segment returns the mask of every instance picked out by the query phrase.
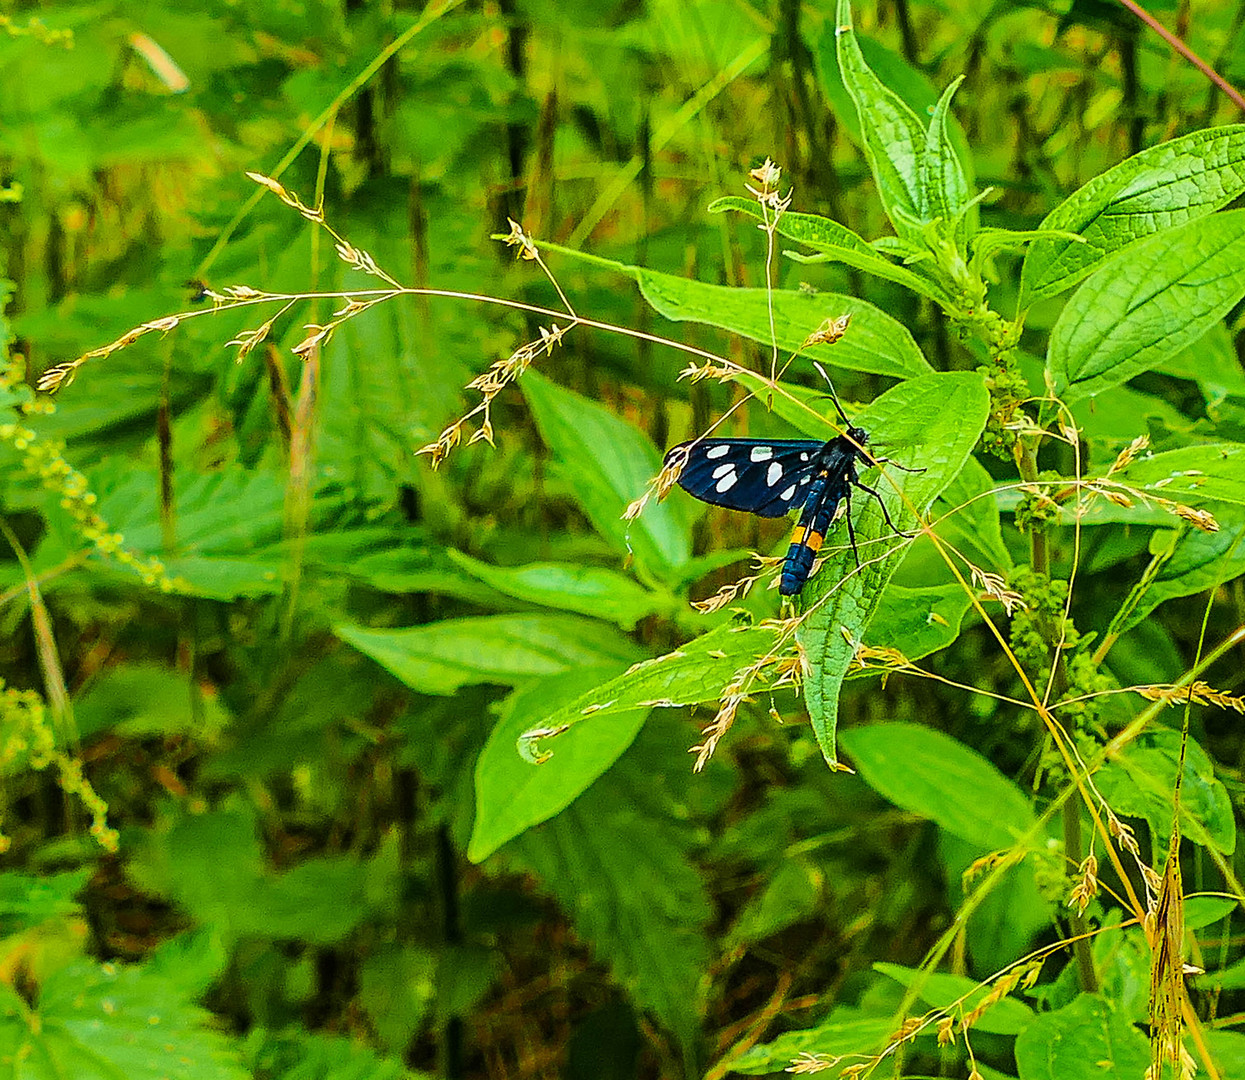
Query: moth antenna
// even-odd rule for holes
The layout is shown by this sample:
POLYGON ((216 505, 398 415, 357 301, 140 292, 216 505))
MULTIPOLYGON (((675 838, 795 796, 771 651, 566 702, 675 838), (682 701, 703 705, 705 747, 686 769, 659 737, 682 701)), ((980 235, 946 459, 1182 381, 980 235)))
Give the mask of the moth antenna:
POLYGON ((821 362, 813 361, 814 366, 826 382, 834 404, 839 415, 845 425, 851 427, 850 422, 843 409, 836 394, 832 381, 820 363, 821 362))

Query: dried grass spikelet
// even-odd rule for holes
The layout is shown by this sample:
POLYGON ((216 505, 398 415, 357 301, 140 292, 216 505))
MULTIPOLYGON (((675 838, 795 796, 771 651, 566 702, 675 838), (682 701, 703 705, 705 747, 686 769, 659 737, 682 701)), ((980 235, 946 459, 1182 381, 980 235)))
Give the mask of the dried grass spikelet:
POLYGON ((1097 873, 1098 867, 1097 858, 1091 853, 1083 860, 1078 869, 1078 879, 1076 884, 1069 895, 1068 906, 1075 908, 1078 915, 1083 915, 1089 904, 1097 894, 1099 889, 1097 873))
POLYGON ((1107 472, 1108 477, 1130 465, 1138 456, 1144 450, 1149 446, 1150 440, 1148 435, 1140 435, 1118 454, 1116 459, 1107 472))
POLYGON ((826 1071, 839 1065, 843 1060, 843 1055, 832 1055, 808 1052, 801 1052, 784 1071, 796 1075, 811 1075, 826 1071))
POLYGON ((719 709, 712 721, 702 729, 702 742, 690 748, 689 752, 697 754, 696 762, 693 767, 695 772, 701 772, 715 751, 717 744, 733 725, 739 706, 749 699, 743 693, 728 693, 719 701, 719 709))
POLYGON ((835 344, 845 336, 851 320, 851 314, 847 313, 836 317, 827 319, 811 334, 804 341, 800 347, 800 352, 816 344, 835 344))
POLYGON ((1188 522, 1201 531, 1212 533, 1218 532, 1220 527, 1215 517, 1208 511, 1188 506, 1184 504, 1176 503, 1172 506, 1172 512, 1178 517, 1188 522))
POLYGON ((1001 575, 983 570, 970 564, 970 579, 984 594, 1000 603, 1009 617, 1016 610, 1027 606, 1022 595, 1008 588, 1005 580, 1001 575))
POLYGON ((308 221, 317 224, 324 224, 323 205, 313 208, 303 203, 296 193, 291 192, 276 180, 258 172, 247 171, 246 175, 255 182, 266 188, 279 198, 285 204, 293 208, 308 221))
POLYGON ((1224 691, 1216 690, 1204 681, 1197 680, 1191 684, 1185 685, 1163 684, 1153 684, 1132 688, 1145 699, 1171 705, 1183 704, 1189 702, 1196 704, 1211 705, 1245 714, 1245 697, 1233 696, 1224 691))
POLYGON ((1142 924, 1152 949, 1150 1010, 1151 1046, 1151 1063, 1146 1073, 1147 1080, 1162 1080, 1165 1064, 1170 1064, 1183 1077, 1191 1077, 1196 1071, 1196 1065, 1183 1044, 1184 965, 1182 956, 1184 935, 1183 885, 1179 863, 1180 853, 1180 836, 1178 828, 1173 828, 1166 862, 1155 903, 1148 909, 1142 924))
POLYGON ((710 378, 715 378, 722 382, 729 379, 735 374, 737 369, 733 367, 714 363, 710 361, 706 361, 702 364, 689 363, 687 367, 680 371, 677 377, 680 380, 686 379, 694 383, 710 378))

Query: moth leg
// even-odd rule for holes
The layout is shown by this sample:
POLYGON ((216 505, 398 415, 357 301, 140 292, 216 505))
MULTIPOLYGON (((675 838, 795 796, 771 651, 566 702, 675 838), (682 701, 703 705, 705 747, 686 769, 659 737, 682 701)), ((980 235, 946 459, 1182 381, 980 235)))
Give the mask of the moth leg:
POLYGON ((895 534, 906 538, 911 538, 915 534, 899 530, 892 521, 881 496, 876 490, 863 483, 856 481, 855 486, 864 490, 876 499, 887 524, 895 534))
POLYGON ((902 471, 913 473, 917 473, 927 471, 925 467, 909 467, 887 457, 875 457, 871 459, 873 465, 889 465, 902 471))
POLYGON ((844 495, 845 507, 845 515, 850 545, 852 549, 857 568, 860 569, 861 565, 852 521, 851 490, 850 483, 846 488, 844 495))

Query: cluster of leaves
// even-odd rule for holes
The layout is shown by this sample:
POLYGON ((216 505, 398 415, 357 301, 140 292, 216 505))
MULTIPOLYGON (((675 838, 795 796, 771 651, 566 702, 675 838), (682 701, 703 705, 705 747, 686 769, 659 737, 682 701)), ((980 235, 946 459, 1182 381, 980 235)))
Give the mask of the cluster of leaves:
MULTIPOLYGON (((64 26, 0 23, 0 61, 24 89, 0 149, 16 166, 2 225, 14 295, 0 400, 7 681, 0 712, 0 1059, 19 1076, 347 1079, 419 1075, 672 1075, 889 1070, 1042 1080, 1075 1076, 1245 1072, 1245 1038, 1211 1023, 1244 987, 1231 914, 1245 902, 1236 849, 1234 656, 1245 633, 1244 381, 1234 342, 1244 278, 1245 125, 1197 127, 1073 181, 1047 138, 1028 145, 1050 187, 1075 190, 1043 216, 977 179, 1003 172, 989 143, 970 150, 952 103, 969 88, 976 121, 1000 104, 954 78, 940 96, 903 58, 855 32, 848 2, 762 37, 719 4, 652 4, 630 27, 649 61, 696 55, 674 30, 698 28, 700 105, 758 70, 821 92, 859 156, 824 197, 834 216, 796 210, 766 166, 755 198, 721 197, 709 208, 745 264, 765 265, 764 289, 662 272, 580 250, 623 192, 653 192, 643 165, 692 115, 666 99, 670 126, 613 121, 638 148, 561 247, 539 241, 553 136, 526 98, 549 72, 479 60, 494 28, 450 2, 388 23, 337 13, 152 7, 116 65, 95 8, 65 5, 64 26), (760 438, 831 437, 837 419, 806 375, 812 359, 835 367, 853 421, 911 474, 882 466, 874 479, 898 536, 875 503, 856 506, 858 559, 835 531, 795 610, 770 591, 783 531, 697 506, 662 479, 662 445, 737 421, 760 438), (271 214, 201 181, 205 124, 248 166, 278 120, 321 156, 256 176, 271 214), (483 235, 512 209, 485 186, 504 129, 513 168, 535 134, 517 278, 482 260, 483 235), (482 290, 527 294, 498 325, 429 306, 437 292, 482 290), (637 330, 647 313, 585 274, 631 277, 645 305, 689 332, 677 343, 637 330), (27 268, 31 206, 48 211, 42 277, 27 268), (196 256, 195 308, 161 315, 196 256), (744 344, 727 360, 700 343, 699 326, 744 344), (317 67, 299 50, 333 40, 341 54, 317 67), (351 102, 349 155, 333 142, 338 113, 351 102), (167 274, 151 253, 150 223, 160 222, 167 274), (271 116, 239 114, 233 102, 263 97, 271 116), (696 356, 684 394, 673 349, 696 356)), ((1068 61, 1033 39, 1046 16, 1031 9, 985 20, 930 7, 928 27, 966 70, 1003 42, 997 69, 1032 80, 1068 61)), ((586 44, 596 80, 578 104, 604 117, 641 71, 586 44)), ((1084 39, 1118 45, 1129 109, 1142 113, 1135 41, 1109 23, 1084 39)), ((1063 149, 1090 148, 1102 95, 1082 106, 1063 149)), ((659 230, 643 262, 673 265, 696 224, 669 245, 659 230)), ((1017 106, 1038 127, 1049 102, 1034 88, 1017 106)), ((583 126, 574 153, 607 157, 583 126)))

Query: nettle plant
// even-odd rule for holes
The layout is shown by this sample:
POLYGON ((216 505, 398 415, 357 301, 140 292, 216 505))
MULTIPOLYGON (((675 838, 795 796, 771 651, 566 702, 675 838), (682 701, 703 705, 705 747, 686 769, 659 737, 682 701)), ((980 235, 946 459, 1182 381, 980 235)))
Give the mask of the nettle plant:
MULTIPOLYGON (((1245 210, 1220 211, 1245 190, 1245 125, 1204 130, 1143 151, 1088 183, 1028 232, 980 227, 979 204, 952 128, 953 83, 924 120, 875 76, 860 52, 845 0, 838 6, 837 65, 858 120, 862 146, 893 234, 869 242, 833 220, 795 211, 773 165, 754 170, 752 197, 720 198, 710 209, 747 215, 797 263, 839 263, 902 287, 938 308, 976 362, 973 370, 936 371, 903 325, 877 306, 851 296, 772 287, 745 289, 707 285, 538 243, 516 224, 506 240, 550 277, 566 311, 495 300, 550 320, 547 329, 471 383, 480 403, 422 450, 435 467, 461 444, 496 439, 490 406, 507 387, 519 385, 563 481, 599 533, 633 558, 633 577, 598 568, 464 566, 490 587, 525 602, 609 619, 626 629, 657 615, 690 637, 674 651, 635 663, 631 647, 585 637, 582 622, 559 628, 508 615, 455 621, 454 656, 476 656, 489 681, 518 682, 547 650, 575 657, 581 669, 558 686, 511 696, 476 765, 476 816, 468 855, 477 862, 567 807, 621 756, 655 707, 713 706, 695 753, 703 769, 744 708, 807 713, 825 762, 838 769, 841 740, 863 780, 896 805, 924 816, 976 851, 963 910, 919 971, 883 966, 905 988, 901 1019, 844 1007, 815 1027, 750 1049, 729 1063, 736 1072, 862 1072, 890 1057, 962 1038, 972 1062, 971 1032, 1013 1038, 1020 1077, 1060 1077, 1063 1063, 1113 1059, 1121 1076, 1189 1069, 1235 1050, 1198 1028, 1185 991, 1186 929, 1208 925, 1245 900, 1228 862, 1236 841, 1231 806, 1207 756, 1188 735, 1193 704, 1245 712, 1245 701, 1213 688, 1202 674, 1245 636, 1205 622, 1195 664, 1176 680, 1124 686, 1112 669, 1112 649, 1166 600, 1214 590, 1245 570, 1245 447, 1220 436, 1150 453, 1141 412, 1122 384, 1150 370, 1191 377, 1213 401, 1245 390, 1223 319, 1245 294, 1245 210), (746 393, 692 445, 708 446, 726 416, 750 403, 807 439, 826 441, 845 431, 823 392, 782 381, 791 366, 817 362, 898 381, 864 408, 845 406, 851 425, 909 469, 861 460, 881 500, 857 499, 850 527, 835 524, 810 579, 794 602, 766 601, 782 559, 758 554, 756 571, 688 610, 688 585, 746 554, 736 550, 691 557, 691 501, 672 490, 688 455, 668 458, 631 424, 546 379, 533 366, 583 328, 645 336, 692 356, 684 376, 738 384, 746 393), (1036 798, 956 739, 917 724, 886 723, 836 732, 843 681, 873 676, 925 679, 994 699, 997 719, 1043 738, 1036 798), (551 250, 632 276, 654 309, 672 320, 708 323, 770 347, 769 371, 577 315, 543 258, 551 250), (1025 868, 1046 881, 1035 928, 1063 909, 1072 934, 1009 964, 984 984, 936 971, 975 912, 1025 868), (1087 627, 1071 615, 1092 530, 1096 573, 1138 552, 1120 540, 1132 526, 1153 527, 1149 564, 1116 611, 1087 627), (1013 692, 972 685, 918 664, 959 639, 967 619, 984 630, 1009 668, 1013 692), (1227 897, 1183 899, 1179 853, 1187 839, 1222 870, 1227 897), (1097 943, 1125 941, 1149 999, 1121 998, 1129 971, 1104 982, 1097 943), (1013 318, 990 306, 995 255, 1024 251, 1013 318), (1071 290, 1039 358, 1021 335, 1030 310, 1071 290), (1071 948, 1069 975, 1041 984, 1045 958, 1071 948), (1145 820, 1156 843, 1148 863, 1123 815, 1145 820), (923 587, 891 582, 904 560, 929 569, 923 587), (1184 709, 1177 728, 1160 722, 1172 705, 1184 709), (1098 878, 1099 861, 1111 862, 1109 885, 1098 878)), ((46 485, 62 491, 92 543, 167 592, 183 591, 176 569, 130 551, 96 512, 79 476, 27 426, 46 405, 8 378, 4 433, 46 485)), ((470 679, 431 643, 446 627, 382 630, 340 623, 335 633, 423 693, 451 693, 470 679)), ((111 344, 43 374, 41 390, 63 386, 85 363, 214 311, 252 308, 273 313, 232 342, 242 359, 263 343, 277 321, 309 297, 240 286, 206 294, 215 306, 150 321, 111 344)), ((456 292, 407 289, 275 179, 254 178, 334 239, 342 261, 382 282, 376 289, 329 294, 342 304, 327 323, 312 325, 294 351, 310 364, 339 325, 395 298, 456 292)))

